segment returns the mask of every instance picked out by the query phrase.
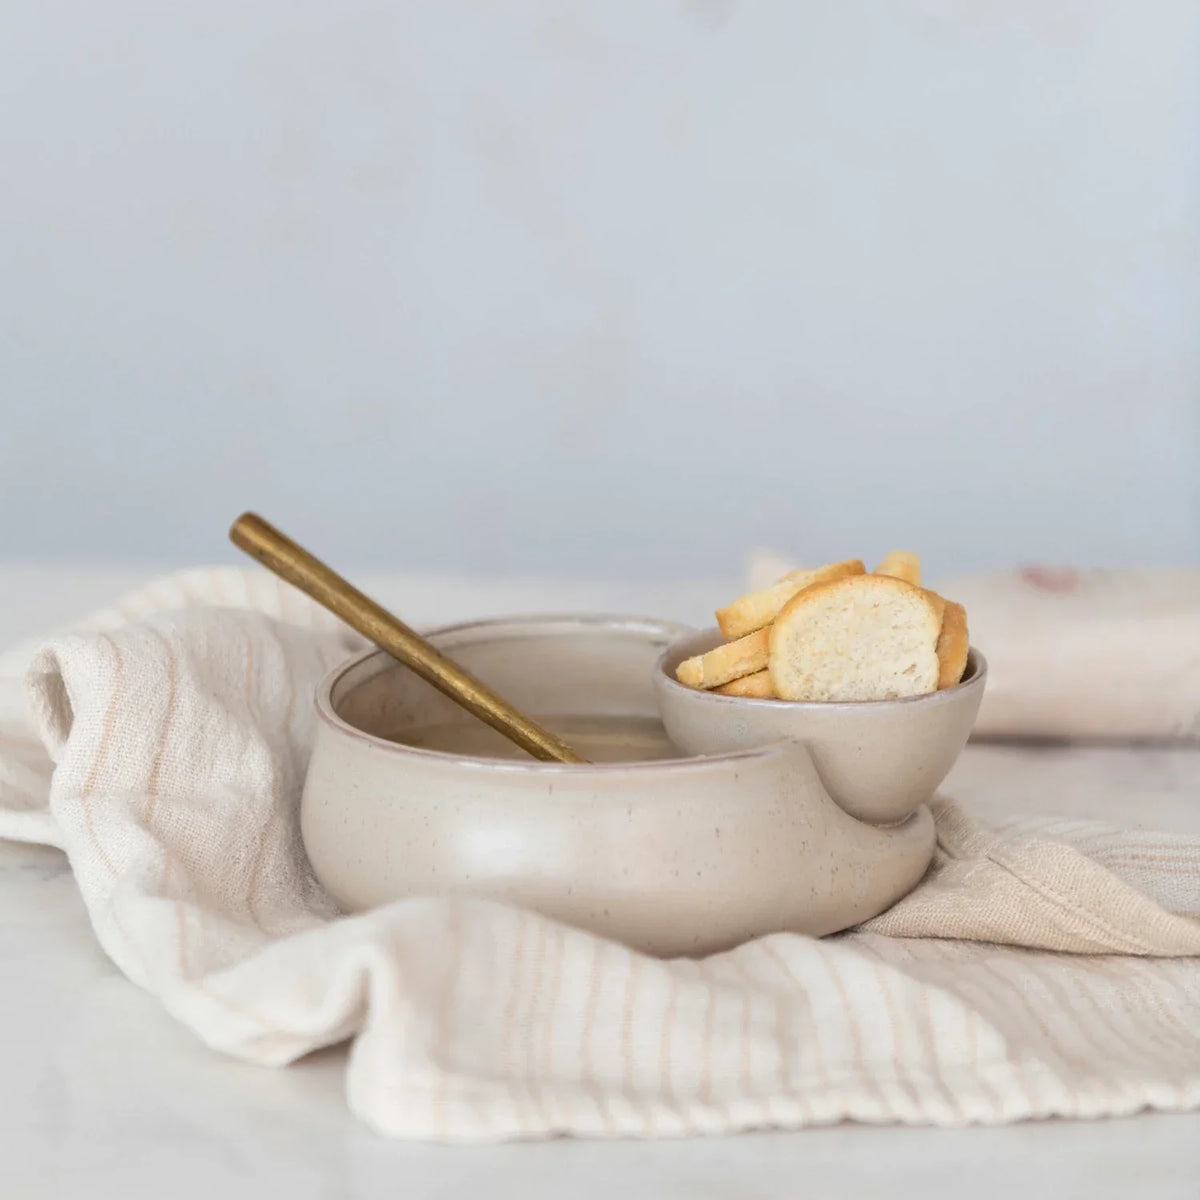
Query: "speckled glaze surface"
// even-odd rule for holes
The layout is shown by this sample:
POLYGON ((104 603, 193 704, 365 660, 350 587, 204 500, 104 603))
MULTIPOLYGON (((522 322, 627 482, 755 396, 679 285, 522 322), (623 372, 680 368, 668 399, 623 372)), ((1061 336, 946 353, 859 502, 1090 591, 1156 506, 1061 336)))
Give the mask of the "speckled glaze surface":
MULTIPOLYGON (((521 905, 659 956, 706 954, 768 932, 794 930, 819 936, 853 925, 883 910, 916 884, 931 858, 935 832, 927 809, 888 829, 875 828, 851 817, 830 800, 803 745, 786 742, 697 758, 581 766, 475 758, 409 747, 384 739, 379 733, 456 719, 460 711, 427 684, 380 652, 370 652, 332 673, 317 692, 317 737, 302 800, 302 835, 317 878, 347 911, 360 910, 403 897, 461 892, 521 905)), ((472 623, 437 631, 436 644, 532 714, 656 716, 655 663, 681 628, 654 621, 596 617, 545 617, 472 623)))
POLYGON ((675 680, 675 669, 684 658, 705 652, 724 640, 716 628, 684 634, 666 650, 653 674, 659 709, 670 740, 685 753, 704 754, 732 752, 789 739, 803 743, 809 750, 818 775, 829 793, 847 813, 864 821, 885 824, 903 820, 931 799, 965 747, 982 699, 987 673, 985 658, 972 647, 963 681, 956 687, 909 699, 851 703, 797 702, 729 697, 685 687, 675 680))

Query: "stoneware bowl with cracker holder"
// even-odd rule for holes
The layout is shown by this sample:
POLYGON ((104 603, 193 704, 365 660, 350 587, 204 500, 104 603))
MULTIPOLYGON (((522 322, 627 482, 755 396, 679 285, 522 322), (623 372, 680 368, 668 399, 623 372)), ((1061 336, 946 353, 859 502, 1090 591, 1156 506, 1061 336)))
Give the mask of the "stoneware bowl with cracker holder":
POLYGON ((671 742, 685 754, 723 754, 790 740, 808 749, 817 775, 832 798, 851 816, 876 824, 890 824, 907 818, 932 798, 965 747, 980 706, 988 670, 983 656, 971 647, 963 677, 959 685, 920 696, 891 700, 852 702, 802 702, 728 696, 686 687, 674 675, 681 660, 707 652, 725 640, 716 628, 682 635, 664 652, 653 674, 660 715, 671 742))
MULTIPOLYGON (((368 651, 333 672, 318 689, 316 740, 302 800, 302 836, 317 878, 345 910, 360 910, 401 898, 446 893, 484 897, 523 906, 658 956, 701 955, 782 929, 824 935, 869 919, 909 891, 925 872, 934 847, 934 822, 925 808, 887 829, 860 821, 832 801, 804 744, 770 728, 722 736, 669 699, 663 711, 685 742, 682 752, 671 745, 659 715, 661 660, 668 647, 692 644, 677 625, 592 615, 509 619, 454 625, 428 635, 431 644, 591 759, 585 764, 535 761, 385 653, 368 651)), ((879 770, 864 765, 859 796, 879 770)))
MULTIPOLYGON (((660 621, 594 616, 515 618, 449 626, 425 638, 257 514, 244 513, 229 530, 235 544, 380 647, 355 657, 327 677, 317 690, 314 746, 301 801, 301 835, 316 877, 346 911, 432 894, 476 896, 522 906, 662 956, 707 954, 767 933, 789 930, 821 936, 856 924, 886 909, 918 883, 932 856, 936 832, 927 807, 885 826, 859 820, 831 799, 802 736, 730 716, 743 745, 713 745, 723 737, 701 710, 677 709, 675 693, 662 687, 662 673, 696 637, 660 621), (671 743, 659 705, 673 728, 701 743, 702 755, 671 743)), ((864 767, 860 786, 878 778, 878 766, 864 767)))

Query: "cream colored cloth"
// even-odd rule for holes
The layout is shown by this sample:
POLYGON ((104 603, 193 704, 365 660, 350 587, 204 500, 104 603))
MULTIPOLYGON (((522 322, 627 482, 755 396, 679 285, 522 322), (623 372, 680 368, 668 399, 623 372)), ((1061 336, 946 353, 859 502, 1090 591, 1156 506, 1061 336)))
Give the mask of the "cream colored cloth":
MULTIPOLYGON (((971 639, 989 661, 989 680, 974 732, 980 737, 1200 741, 1200 570, 1077 570, 1027 567, 998 572, 931 580, 931 587, 967 608, 971 639)), ((793 558, 764 549, 751 554, 748 573, 753 587, 766 586, 797 565, 793 558)))
POLYGON ((939 852, 930 874, 913 894, 862 930, 824 941, 780 933, 704 961, 657 961, 529 913, 475 900, 415 899, 341 919, 308 874, 295 812, 311 728, 309 697, 315 683, 356 641, 262 572, 189 572, 137 595, 76 631, 0 661, 0 835, 62 846, 68 854, 99 941, 118 966, 208 1044, 245 1060, 282 1065, 318 1047, 353 1038, 347 1070, 347 1099, 361 1119, 392 1136, 462 1140, 568 1133, 649 1136, 835 1122, 841 1119, 952 1125, 1050 1115, 1089 1116, 1200 1106, 1200 958, 1200 840, 1048 820, 1001 830, 980 830, 948 800, 938 804, 939 852))

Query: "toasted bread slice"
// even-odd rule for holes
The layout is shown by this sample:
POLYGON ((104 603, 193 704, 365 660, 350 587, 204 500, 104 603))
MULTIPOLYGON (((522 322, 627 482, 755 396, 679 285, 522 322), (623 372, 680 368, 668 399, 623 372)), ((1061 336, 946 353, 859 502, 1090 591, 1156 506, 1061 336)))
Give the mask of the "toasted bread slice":
POLYGON ((953 602, 946 602, 944 618, 937 644, 937 653, 939 665, 938 689, 953 687, 960 682, 966 668, 969 649, 969 634, 966 611, 963 606, 953 602))
POLYGON ((781 699, 817 701, 869 701, 920 695, 935 691, 939 677, 937 646, 941 623, 937 607, 922 589, 891 576, 872 575, 852 576, 805 589, 784 607, 770 630, 769 670, 776 693, 781 699))
POLYGON ((917 554, 903 550, 890 551, 875 570, 875 574, 884 575, 901 579, 916 586, 920 586, 921 580, 920 560, 917 554))
POLYGON ((776 699, 769 671, 765 669, 742 677, 714 689, 717 694, 762 699, 776 699))
POLYGON ((947 602, 942 596, 928 589, 922 589, 925 595, 933 606, 936 612, 939 625, 939 629, 943 623, 947 602))
POLYGON ((688 686, 701 689, 712 689, 745 676, 764 670, 768 664, 769 629, 762 629, 734 641, 723 644, 704 654, 690 658, 680 663, 676 670, 676 679, 688 686))
POLYGON ((769 625, 787 602, 803 589, 809 586, 855 574, 863 574, 865 569, 861 560, 851 559, 811 569, 801 569, 790 572, 770 587, 749 593, 716 611, 717 624, 726 638, 737 638, 769 625))

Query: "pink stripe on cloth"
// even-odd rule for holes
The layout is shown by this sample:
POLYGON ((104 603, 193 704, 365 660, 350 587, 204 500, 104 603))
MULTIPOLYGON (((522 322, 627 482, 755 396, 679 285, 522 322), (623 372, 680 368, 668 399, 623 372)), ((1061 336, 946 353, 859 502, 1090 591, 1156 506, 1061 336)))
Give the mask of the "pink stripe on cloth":
POLYGON ((124 695, 124 661, 119 647, 110 636, 101 634, 99 640, 109 651, 112 657, 111 691, 101 721, 100 731, 95 743, 78 802, 83 815, 89 840, 99 862, 115 877, 117 870, 97 833, 92 801, 95 796, 113 737, 119 707, 124 695))

